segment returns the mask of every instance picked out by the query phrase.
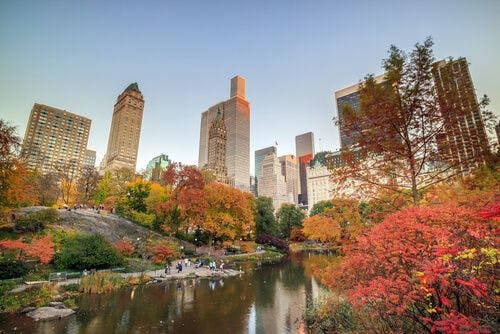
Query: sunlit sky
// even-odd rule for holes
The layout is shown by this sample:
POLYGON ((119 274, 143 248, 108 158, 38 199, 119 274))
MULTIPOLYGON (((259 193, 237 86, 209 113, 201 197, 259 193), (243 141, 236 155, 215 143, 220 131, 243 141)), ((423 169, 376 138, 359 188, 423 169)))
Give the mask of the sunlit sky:
POLYGON ((333 92, 356 83, 368 73, 381 74, 381 63, 391 43, 407 50, 427 36, 434 37, 436 58, 467 56, 477 95, 488 94, 493 102, 489 108, 497 113, 500 109, 500 1, 332 1, 146 1, 0 1, 0 117, 18 127, 18 133, 22 138, 33 103, 38 102, 73 112, 92 119, 88 148, 97 150, 97 164, 106 150, 113 108, 116 98, 130 82, 138 82, 145 99, 145 106, 137 168, 143 168, 153 156, 166 152, 174 161, 196 164, 198 156, 200 114, 213 104, 228 98, 230 78, 238 73, 247 79, 247 96, 251 104, 251 174, 253 174, 253 151, 278 142, 278 154, 295 153, 294 136, 309 131, 315 132, 317 150, 333 150, 339 148, 339 134, 331 119, 336 115, 333 92))

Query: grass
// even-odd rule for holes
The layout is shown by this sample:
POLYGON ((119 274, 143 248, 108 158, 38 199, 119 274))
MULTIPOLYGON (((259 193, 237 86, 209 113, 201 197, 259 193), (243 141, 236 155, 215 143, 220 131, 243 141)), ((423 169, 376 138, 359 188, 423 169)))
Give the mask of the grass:
POLYGON ((99 294, 104 293, 111 292, 118 289, 124 285, 124 280, 122 276, 118 274, 109 272, 97 272, 92 274, 82 277, 80 284, 80 291, 86 293, 95 293, 99 294))

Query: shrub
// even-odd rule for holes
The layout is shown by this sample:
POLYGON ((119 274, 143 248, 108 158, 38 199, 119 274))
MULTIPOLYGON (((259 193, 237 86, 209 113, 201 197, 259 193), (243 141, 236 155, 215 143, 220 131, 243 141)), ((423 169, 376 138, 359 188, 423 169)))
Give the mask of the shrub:
POLYGON ((124 279, 119 274, 108 272, 97 272, 92 274, 82 277, 80 284, 80 291, 86 293, 98 293, 96 294, 111 292, 123 286, 124 279))
POLYGON ((133 243, 129 240, 120 240, 114 244, 114 246, 118 251, 118 252, 124 256, 129 257, 132 255, 135 249, 133 243))
POLYGON ((153 258, 153 262, 157 264, 164 263, 168 260, 172 260, 174 256, 174 252, 175 253, 173 248, 170 244, 166 243, 163 243, 152 246, 150 249, 151 254, 152 252, 153 258))
POLYGON ((300 242, 305 241, 306 238, 303 233, 301 228, 294 227, 296 228, 292 228, 290 234, 290 239, 291 241, 300 242))
POLYGON ((123 265, 124 263, 124 258, 110 243, 106 241, 102 235, 93 235, 77 234, 76 236, 68 238, 62 241, 62 248, 60 252, 56 254, 54 263, 58 269, 74 269, 78 270, 89 269, 100 269, 123 265))
POLYGON ((243 244, 241 247, 241 251, 244 253, 250 253, 254 251, 254 249, 251 245, 247 244, 243 244))
POLYGON ((256 243, 261 244, 272 246, 276 248, 278 250, 284 253, 288 254, 289 252, 289 248, 288 244, 285 240, 266 234, 260 234, 256 239, 256 243))
POLYGON ((23 262, 19 261, 12 255, 7 255, 9 256, 4 256, 0 257, 0 279, 7 279, 20 277, 24 275, 28 272, 28 268, 23 262))
POLYGON ((153 214, 149 214, 132 210, 130 210, 129 213, 131 219, 137 223, 148 228, 152 229, 153 227, 153 223, 155 222, 156 216, 153 214))
POLYGON ((58 211, 52 208, 48 208, 29 214, 18 217, 15 222, 15 228, 18 230, 28 232, 37 232, 42 230, 48 225, 55 223, 59 218, 58 211))
POLYGON ((66 307, 70 309, 75 309, 77 306, 75 300, 76 299, 71 298, 69 299, 64 300, 64 302, 63 302, 66 307))

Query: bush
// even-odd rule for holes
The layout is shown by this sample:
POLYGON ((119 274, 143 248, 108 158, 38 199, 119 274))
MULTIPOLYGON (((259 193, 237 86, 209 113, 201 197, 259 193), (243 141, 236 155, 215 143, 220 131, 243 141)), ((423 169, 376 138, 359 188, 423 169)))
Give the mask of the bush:
POLYGON ((130 240, 120 240, 114 244, 114 246, 118 251, 120 253, 124 256, 129 257, 132 255, 135 249, 134 245, 133 244, 130 240))
POLYGON ((272 246, 274 247, 281 252, 288 254, 289 252, 289 247, 288 243, 284 240, 267 234, 260 234, 256 239, 256 243, 261 244, 272 246))
POLYGON ((241 247, 241 251, 244 253, 249 253, 254 252, 254 248, 251 245, 247 244, 243 244, 241 247))
POLYGON ((14 256, 2 256, 0 259, 0 279, 7 279, 20 277, 24 275, 28 272, 28 268, 23 262, 16 260, 14 256))
POLYGON ((18 230, 28 232, 37 232, 43 230, 47 225, 55 223, 59 218, 58 211, 52 208, 48 208, 26 215, 21 216, 16 219, 15 224, 15 228, 18 230))
POLYGON ((56 254, 54 261, 57 269, 74 269, 78 270, 89 269, 101 269, 114 267, 124 265, 124 258, 110 243, 106 241, 102 235, 91 235, 77 234, 76 236, 68 238, 62 241, 62 250, 56 254))
POLYGON ((129 215, 130 213, 130 218, 135 222, 141 225, 151 229, 154 227, 153 225, 157 217, 153 214, 149 214, 132 210, 130 210, 129 215))
POLYGON ((123 278, 119 274, 108 272, 98 272, 82 277, 80 284, 80 291, 86 293, 98 293, 96 294, 111 292, 123 286, 123 278))
POLYGON ((296 228, 292 228, 290 234, 290 240, 293 241, 297 242, 301 242, 305 241, 306 238, 301 228, 294 227, 296 228))

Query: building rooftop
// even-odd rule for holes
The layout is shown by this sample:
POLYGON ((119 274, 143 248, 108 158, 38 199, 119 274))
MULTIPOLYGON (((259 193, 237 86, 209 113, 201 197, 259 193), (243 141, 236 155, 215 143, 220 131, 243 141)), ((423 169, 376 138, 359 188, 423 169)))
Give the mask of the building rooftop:
POLYGON ((131 83, 125 90, 126 91, 136 91, 140 93, 140 92, 137 82, 133 82, 135 83, 131 83))

